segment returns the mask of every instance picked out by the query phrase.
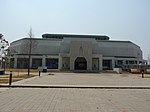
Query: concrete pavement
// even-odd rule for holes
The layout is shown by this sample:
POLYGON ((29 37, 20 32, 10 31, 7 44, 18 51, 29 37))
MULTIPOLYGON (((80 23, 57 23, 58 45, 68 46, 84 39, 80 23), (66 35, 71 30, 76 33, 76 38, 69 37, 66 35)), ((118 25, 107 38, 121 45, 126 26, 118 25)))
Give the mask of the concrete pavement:
MULTIPOLYGON (((0 91, 0 112, 149 112, 150 108, 149 103, 150 105, 150 89, 91 89, 89 88, 85 89, 77 88, 7 88, 4 92, 4 90, 0 91)), ((13 85, 21 85, 50 86, 54 85, 59 86, 59 85, 66 86, 74 86, 72 87, 81 86, 86 87, 87 85, 95 87, 98 86, 109 86, 113 87, 118 86, 124 87, 125 86, 136 86, 150 87, 150 78, 145 78, 143 79, 137 75, 131 75, 123 76, 120 74, 91 74, 93 73, 87 74, 65 73, 54 73, 54 75, 50 75, 44 74, 40 77, 36 77, 13 83, 13 85)))
POLYGON ((66 88, 58 89, 54 88, 44 89, 28 89, 15 88, 7 90, 1 93, 0 94, 0 112, 149 112, 150 108, 149 103, 150 105, 150 91, 148 90, 112 90, 108 89, 110 90, 104 89, 106 90, 94 89, 64 89, 66 88))
POLYGON ((72 85, 79 86, 77 85, 88 86, 137 86, 141 87, 147 86, 145 87, 150 87, 150 78, 141 78, 140 74, 117 74, 99 73, 51 73, 55 75, 47 75, 48 73, 46 74, 42 74, 42 76, 40 77, 36 77, 29 79, 25 79, 27 80, 20 81, 13 83, 14 85, 21 84, 45 85, 72 85))

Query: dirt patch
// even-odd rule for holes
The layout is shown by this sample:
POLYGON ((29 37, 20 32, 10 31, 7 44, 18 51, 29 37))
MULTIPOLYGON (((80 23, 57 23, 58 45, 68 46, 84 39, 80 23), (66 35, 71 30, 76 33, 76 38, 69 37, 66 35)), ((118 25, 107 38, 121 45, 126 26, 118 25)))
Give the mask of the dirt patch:
POLYGON ((128 74, 121 74, 122 77, 128 77, 130 75, 128 74))
POLYGON ((144 78, 150 78, 150 74, 144 74, 144 78))
MULTIPOLYGON (((12 82, 13 82, 25 79, 37 76, 38 75, 29 75, 29 76, 26 74, 18 76, 12 76, 12 82)), ((9 76, 3 76, 5 77, 0 77, 0 83, 9 83, 9 76)))
MULTIPOLYGON (((29 70, 27 69, 6 69, 6 71, 11 72, 9 71, 16 72, 27 72, 29 70)), ((38 70, 36 69, 30 69, 30 72, 38 72, 38 70)))
POLYGON ((53 73, 49 73, 48 75, 55 75, 53 73))

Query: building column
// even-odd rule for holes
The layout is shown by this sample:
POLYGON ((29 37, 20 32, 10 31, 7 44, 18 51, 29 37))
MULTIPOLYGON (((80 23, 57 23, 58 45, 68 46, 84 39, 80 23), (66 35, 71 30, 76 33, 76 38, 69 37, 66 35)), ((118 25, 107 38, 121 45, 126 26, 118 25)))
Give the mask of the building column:
POLYGON ((32 66, 32 56, 30 59, 30 69, 32 66))
POLYGON ((46 62, 45 64, 46 60, 45 56, 43 56, 42 59, 42 67, 45 67, 46 66, 46 62))
POLYGON ((87 62, 87 70, 92 71, 92 58, 89 58, 89 59, 85 57, 87 62))
POLYGON ((59 54, 58 66, 58 69, 61 70, 62 70, 62 58, 59 54))
POLYGON ((102 60, 103 61, 102 56, 101 55, 99 58, 99 71, 103 70, 102 60))
POLYGON ((112 69, 115 68, 115 59, 113 57, 112 62, 112 69))
POLYGON ((70 57, 70 70, 74 70, 74 58, 72 57, 70 57))
POLYGON ((17 68, 17 57, 14 57, 14 68, 17 68))
POLYGON ((123 65, 125 65, 126 64, 126 60, 123 60, 123 65))

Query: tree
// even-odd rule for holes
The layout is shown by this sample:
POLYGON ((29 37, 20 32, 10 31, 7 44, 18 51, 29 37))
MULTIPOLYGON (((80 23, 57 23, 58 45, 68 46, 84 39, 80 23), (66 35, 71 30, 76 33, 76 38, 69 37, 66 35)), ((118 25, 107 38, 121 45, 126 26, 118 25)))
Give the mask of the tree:
POLYGON ((7 59, 6 60, 6 56, 8 52, 9 42, 5 39, 3 34, 0 33, 0 59, 2 63, 1 62, 3 69, 4 67, 4 72, 5 70, 5 63, 7 59))
POLYGON ((37 41, 34 39, 32 38, 34 37, 33 32, 31 27, 30 30, 28 34, 29 40, 27 41, 26 42, 23 49, 24 49, 23 52, 26 50, 28 55, 28 77, 30 75, 30 71, 31 67, 30 66, 31 62, 30 59, 31 61, 31 56, 37 45, 37 41))
POLYGON ((28 34, 29 38, 29 43, 28 56, 29 63, 28 64, 28 77, 30 74, 30 66, 31 60, 30 62, 31 58, 32 46, 32 39, 31 38, 33 37, 32 28, 30 28, 30 30, 28 34))

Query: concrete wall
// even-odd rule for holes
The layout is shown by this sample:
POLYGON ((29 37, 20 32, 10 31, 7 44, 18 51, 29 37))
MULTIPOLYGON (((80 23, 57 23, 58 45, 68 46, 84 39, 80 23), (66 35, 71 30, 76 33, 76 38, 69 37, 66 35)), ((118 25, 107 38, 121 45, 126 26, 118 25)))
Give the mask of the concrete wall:
POLYGON ((99 70, 99 58, 93 58, 92 61, 92 70, 99 70))
POLYGON ((92 70, 92 42, 90 41, 71 41, 70 52, 70 69, 73 70, 74 70, 74 63, 77 57, 85 57, 85 58, 87 62, 87 70, 92 70))
POLYGON ((118 56, 131 57, 135 57, 143 59, 142 58, 142 52, 140 48, 141 47, 139 47, 136 45, 130 42, 110 42, 112 41, 104 42, 102 41, 101 43, 99 40, 98 44, 99 48, 99 53, 102 54, 104 55, 102 56, 118 56))
MULTIPOLYGON (((32 52, 34 54, 55 54, 59 55, 59 53, 68 53, 70 52, 71 44, 72 41, 83 41, 83 43, 87 42, 91 42, 92 55, 93 54, 102 54, 102 55, 107 57, 108 56, 112 56, 110 57, 117 56, 132 57, 136 57, 142 59, 142 52, 140 48, 136 45, 130 42, 122 41, 117 42, 109 41, 99 41, 97 42, 96 40, 88 38, 87 39, 85 38, 82 39, 78 38, 65 38, 61 41, 62 40, 42 39, 34 39, 33 43, 33 47, 32 52)), ((28 52, 28 46, 30 45, 26 43, 30 42, 26 39, 22 39, 20 40, 15 42, 11 44, 10 48, 15 50, 17 53, 22 54, 27 54, 28 52)), ((79 45, 78 42, 77 44, 79 45)))
MULTIPOLYGON (((66 37, 68 38, 58 39, 52 39, 54 38, 48 39, 38 39, 34 38, 32 42, 33 42, 33 46, 32 53, 35 56, 40 56, 41 59, 42 57, 42 66, 45 66, 44 63, 45 58, 49 57, 50 59, 53 55, 59 59, 59 69, 67 69, 66 66, 65 68, 66 64, 71 66, 67 68, 74 71, 74 63, 77 57, 85 57, 85 58, 87 62, 87 70, 92 70, 96 65, 96 69, 99 68, 99 70, 102 70, 102 64, 103 60, 111 60, 112 62, 112 67, 116 66, 115 65, 115 61, 118 60, 124 60, 122 61, 131 60, 137 60, 138 62, 142 60, 142 52, 140 48, 140 47, 133 43, 128 41, 110 41, 112 40, 104 41, 98 41, 93 38, 78 38, 66 37)), ((25 38, 26 39, 21 39, 12 43, 11 42, 10 48, 11 50, 16 52, 17 53, 12 52, 12 54, 28 54, 29 39, 25 38)), ((16 62, 16 59, 20 57, 20 55, 15 56, 14 61, 16 62)), ((15 63, 14 64, 16 68, 16 63, 15 63)))
POLYGON ((65 70, 70 70, 70 58, 68 57, 63 57, 62 60, 62 68, 60 69, 65 70))
MULTIPOLYGON (((32 48, 31 46, 32 50, 32 54, 55 54, 59 55, 60 51, 60 47, 61 41, 49 39, 33 39, 32 42, 32 48)), ((15 49, 16 50, 18 54, 28 54, 29 50, 29 41, 30 43, 29 39, 25 38, 26 39, 22 39, 15 42, 11 43, 10 48, 11 50, 15 49)))

